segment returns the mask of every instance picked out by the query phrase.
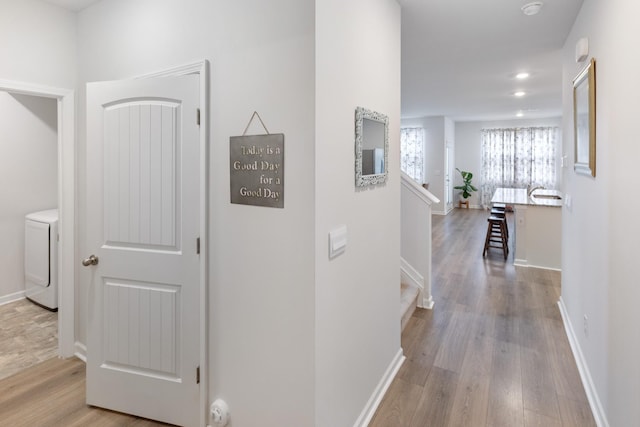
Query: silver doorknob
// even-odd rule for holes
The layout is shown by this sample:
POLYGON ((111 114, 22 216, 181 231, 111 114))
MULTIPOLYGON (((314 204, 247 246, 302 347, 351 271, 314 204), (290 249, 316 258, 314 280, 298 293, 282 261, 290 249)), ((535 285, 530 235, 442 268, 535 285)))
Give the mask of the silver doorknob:
POLYGON ((97 265, 99 261, 98 257, 97 257, 94 255, 90 255, 90 257, 82 261, 83 266, 97 265))

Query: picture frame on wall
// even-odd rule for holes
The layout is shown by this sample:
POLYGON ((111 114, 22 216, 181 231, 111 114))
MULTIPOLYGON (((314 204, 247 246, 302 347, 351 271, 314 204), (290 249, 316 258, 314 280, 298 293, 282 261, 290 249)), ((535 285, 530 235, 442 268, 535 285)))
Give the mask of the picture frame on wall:
POLYGON ((595 68, 595 60, 592 58, 589 63, 577 76, 573 81, 573 97, 575 156, 574 169, 576 173, 596 177, 596 91, 595 68))

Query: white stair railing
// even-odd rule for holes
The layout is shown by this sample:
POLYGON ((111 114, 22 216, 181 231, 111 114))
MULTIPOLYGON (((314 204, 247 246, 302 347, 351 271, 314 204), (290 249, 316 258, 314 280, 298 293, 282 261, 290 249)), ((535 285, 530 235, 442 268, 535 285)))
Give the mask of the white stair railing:
POLYGON ((432 210, 432 205, 441 201, 406 174, 402 172, 401 183, 401 279, 407 283, 411 283, 420 288, 420 294, 418 298, 418 307, 431 309, 434 303, 431 292, 432 224, 431 220, 432 210))

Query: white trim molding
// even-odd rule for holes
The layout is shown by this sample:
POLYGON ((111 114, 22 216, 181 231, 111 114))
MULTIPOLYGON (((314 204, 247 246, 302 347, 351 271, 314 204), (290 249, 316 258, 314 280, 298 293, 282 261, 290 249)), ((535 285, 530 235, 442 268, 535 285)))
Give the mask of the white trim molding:
POLYGON ((430 205, 439 203, 440 201, 437 197, 414 181, 410 176, 403 172, 401 172, 401 183, 412 192, 423 200, 426 204, 430 205))
POLYGON ((401 257, 401 280, 402 282, 416 286, 419 290, 418 303, 418 307, 428 309, 432 309, 434 305, 434 301, 432 295, 425 291, 425 280, 423 276, 408 263, 405 259, 401 257))
POLYGON ((0 90, 17 94, 37 96, 51 98, 61 98, 68 95, 72 90, 47 86, 18 81, 0 79, 0 90))
POLYGON ((592 413, 598 427, 609 427, 608 421, 595 387, 585 358, 580 346, 562 297, 560 297, 558 304, 566 333, 568 338, 573 355, 576 362, 583 386, 585 390, 592 413))
POLYGON ((423 292, 422 303, 422 307, 420 308, 429 309, 433 309, 435 302, 432 295, 430 294, 427 296, 423 295, 425 294, 423 292))
POLYGON ((544 266, 540 266, 527 263, 529 262, 525 259, 523 259, 515 258, 513 264, 515 266, 527 268, 533 268, 546 270, 555 271, 561 272, 563 270, 560 268, 555 268, 544 266))
POLYGON ((3 305, 17 301, 25 298, 25 291, 23 290, 24 291, 20 291, 0 297, 0 305, 3 305))
POLYGON ((74 355, 81 360, 86 364, 87 358, 86 359, 87 351, 87 347, 82 343, 76 340, 75 345, 75 350, 74 355))
POLYGON ((374 391, 354 425, 354 427, 366 427, 368 426, 376 411, 385 394, 406 358, 403 354, 402 348, 400 348, 393 359, 374 391))

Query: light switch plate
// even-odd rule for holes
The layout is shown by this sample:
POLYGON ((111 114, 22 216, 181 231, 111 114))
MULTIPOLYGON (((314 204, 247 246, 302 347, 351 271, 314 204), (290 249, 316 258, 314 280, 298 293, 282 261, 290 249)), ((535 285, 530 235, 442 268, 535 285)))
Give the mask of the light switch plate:
POLYGON ((347 225, 342 225, 330 231, 329 236, 329 258, 332 259, 345 252, 347 244, 347 225))

